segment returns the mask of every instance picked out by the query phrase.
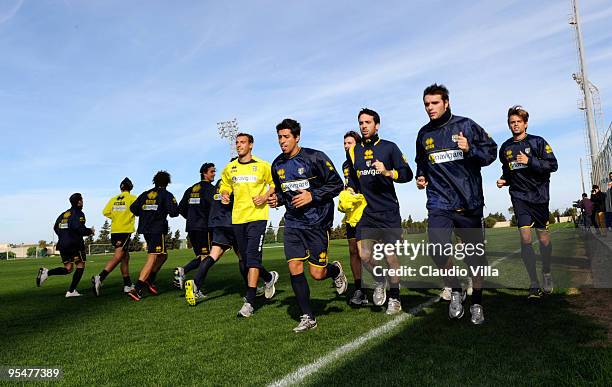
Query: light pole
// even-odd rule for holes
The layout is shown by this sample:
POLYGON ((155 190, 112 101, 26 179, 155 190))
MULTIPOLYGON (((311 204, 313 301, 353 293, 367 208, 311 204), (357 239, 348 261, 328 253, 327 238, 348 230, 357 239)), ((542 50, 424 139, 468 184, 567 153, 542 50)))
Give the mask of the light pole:
POLYGON ((220 137, 228 140, 230 148, 230 157, 232 158, 238 155, 237 154, 235 146, 236 136, 239 130, 237 120, 235 117, 233 120, 227 121, 218 122, 217 124, 218 130, 220 137))

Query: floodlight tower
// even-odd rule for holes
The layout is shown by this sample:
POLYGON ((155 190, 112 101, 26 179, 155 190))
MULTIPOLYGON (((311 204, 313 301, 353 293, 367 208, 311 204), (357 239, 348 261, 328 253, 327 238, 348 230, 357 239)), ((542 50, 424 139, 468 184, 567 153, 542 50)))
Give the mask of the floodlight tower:
POLYGON ((237 120, 235 117, 233 120, 227 121, 218 122, 217 124, 218 130, 220 137, 228 140, 230 148, 230 157, 232 158, 237 156, 237 154, 235 146, 236 136, 239 132, 237 120))
POLYGON ((578 107, 585 112, 586 124, 586 136, 588 139, 588 146, 590 166, 594 166, 599 149, 598 131, 595 118, 594 106, 594 96, 597 103, 599 100, 598 89, 589 81, 587 74, 587 70, 583 40, 578 7, 578 0, 572 0, 572 14, 569 19, 569 24, 572 25, 575 31, 579 66, 579 72, 572 75, 582 92, 583 99, 578 107))

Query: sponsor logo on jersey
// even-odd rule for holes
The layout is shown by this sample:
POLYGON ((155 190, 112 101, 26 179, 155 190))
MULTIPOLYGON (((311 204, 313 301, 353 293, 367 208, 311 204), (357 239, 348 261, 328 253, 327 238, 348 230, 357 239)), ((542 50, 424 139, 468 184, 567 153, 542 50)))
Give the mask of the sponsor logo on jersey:
POLYGON ((310 188, 309 180, 305 179, 304 180, 300 180, 289 182, 283 183, 281 184, 281 188, 283 192, 292 191, 297 191, 301 189, 305 190, 306 189, 310 188))
POLYGON ((377 170, 372 168, 373 169, 359 170, 357 171, 358 177, 372 175, 370 176, 374 176, 376 175, 381 174, 381 172, 377 170))
POLYGON ((373 159, 373 151, 374 150, 368 149, 364 151, 364 159, 366 160, 373 159))
POLYGON ((68 223, 65 223, 63 222, 59 224, 59 228, 62 229, 68 229, 69 227, 68 228, 68 223))
POLYGON ((511 161, 513 162, 509 162, 509 166, 510 170, 514 170, 527 168, 528 166, 525 164, 520 163, 515 161, 511 161))
POLYGON ((220 193, 216 193, 215 195, 214 193, 213 200, 220 201, 222 199, 222 195, 220 193))
POLYGON ((257 166, 256 165, 252 167, 252 171, 255 172, 257 171, 257 166))
POLYGON ((328 161, 324 162, 326 163, 326 165, 330 171, 334 171, 334 168, 332 164, 328 161))
POLYGON ((71 216, 71 212, 70 211, 66 211, 63 215, 63 218, 66 219, 70 217, 71 216))
POLYGON ((201 185, 199 184, 197 184, 193 186, 192 191, 194 193, 196 193, 200 191, 201 189, 201 185))
POLYGON ((257 181, 257 176, 255 175, 238 175, 232 177, 232 181, 235 183, 256 183, 257 181))
POLYGON ((433 138, 430 137, 425 140, 425 149, 427 150, 431 150, 435 147, 433 138))
POLYGON ((297 169, 298 173, 298 174, 303 175, 305 170, 303 167, 301 167, 297 169))
POLYGON ((280 179, 284 180, 285 178, 285 170, 281 168, 277 170, 277 173, 280 179))
POLYGON ((349 170, 348 168, 344 168, 343 171, 345 178, 348 178, 349 176, 349 170))
POLYGON ((158 205, 154 204, 150 204, 146 205, 143 205, 143 210, 148 211, 157 211, 158 207, 158 205))
POLYGON ((432 164, 439 164, 453 161, 462 160, 464 159, 464 155, 462 150, 458 149, 454 150, 451 150, 433 153, 429 154, 429 158, 432 164))
POLYGON ((125 205, 115 205, 112 207, 112 211, 115 212, 125 212, 127 208, 126 207, 125 205))
POLYGON ((513 157, 513 153, 511 149, 509 149, 505 151, 507 160, 511 160, 513 157))
POLYGON ((193 197, 189 199, 189 204, 194 204, 199 205, 200 203, 200 198, 198 197, 193 197))
POLYGON ((526 154, 530 154, 530 150, 532 150, 528 147, 529 148, 525 148, 524 153, 526 154))
POLYGON ((157 193, 156 191, 152 191, 147 194, 147 196, 148 198, 154 200, 152 199, 156 199, 158 194, 157 193))
POLYGON ((545 152, 548 154, 552 153, 552 149, 549 144, 546 144, 545 148, 545 152))
POLYGON ((459 135, 458 134, 454 134, 451 136, 451 140, 456 143, 457 143, 459 139, 459 135))

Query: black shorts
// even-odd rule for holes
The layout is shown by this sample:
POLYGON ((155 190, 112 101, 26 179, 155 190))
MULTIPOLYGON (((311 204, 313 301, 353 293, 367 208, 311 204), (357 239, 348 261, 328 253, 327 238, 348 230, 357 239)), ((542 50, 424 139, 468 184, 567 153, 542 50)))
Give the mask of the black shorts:
POLYGON ((210 252, 210 245, 212 237, 212 232, 208 230, 194 230, 188 232, 188 237, 193 249, 195 256, 207 256, 210 252))
POLYGON ((512 202, 515 216, 516 216, 518 228, 534 228, 543 230, 548 229, 549 217, 549 203, 532 203, 516 198, 512 198, 512 202))
POLYGON ((112 233, 111 236, 111 242, 115 249, 121 248, 125 252, 129 251, 131 233, 112 233))
POLYGON ((247 268, 262 268, 262 251, 264 236, 268 222, 265 220, 261 220, 240 224, 234 224, 233 227, 239 253, 247 268))
POLYGON ((216 245, 219 246, 225 250, 231 248, 233 248, 235 252, 239 254, 239 251, 236 242, 234 231, 232 227, 214 227, 212 230, 212 245, 216 245))
POLYGON ((66 264, 67 263, 75 263, 77 264, 81 262, 85 262, 86 260, 86 254, 84 250, 75 250, 77 251, 71 250, 61 250, 60 253, 62 261, 62 263, 66 264))
POLYGON ((347 240, 356 239, 356 226, 351 226, 350 224, 346 223, 346 238, 347 240))
POLYGON ((328 260, 329 229, 301 229, 285 227, 284 240, 284 251, 287 261, 308 261, 310 265, 318 267, 326 267, 328 260))
POLYGON ((356 240, 374 240, 386 243, 394 243, 400 240, 402 235, 401 222, 401 216, 399 211, 391 211, 375 213, 368 213, 365 210, 360 220, 356 226, 356 240))
POLYGON ((144 234, 144 237, 147 244, 147 250, 148 254, 166 254, 165 238, 165 234, 144 234))
MULTIPOLYGON (((462 211, 431 209, 428 213, 428 244, 434 244, 442 248, 430 248, 432 258, 438 267, 444 266, 450 257, 443 254, 443 247, 454 243, 453 236, 453 232, 465 244, 469 244, 472 246, 479 246, 484 250, 484 242, 485 236, 482 218, 483 214, 481 209, 468 210, 462 211)), ((470 248, 470 253, 465 253, 464 261, 471 266, 483 266, 487 265, 486 253, 480 254, 480 250, 470 248)))

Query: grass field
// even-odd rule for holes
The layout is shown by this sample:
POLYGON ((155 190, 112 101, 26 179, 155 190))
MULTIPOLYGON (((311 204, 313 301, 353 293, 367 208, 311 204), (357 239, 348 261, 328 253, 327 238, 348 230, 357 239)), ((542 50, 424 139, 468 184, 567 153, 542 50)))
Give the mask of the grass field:
MULTIPOLYGON (((158 278, 160 295, 133 302, 121 293, 122 285, 118 268, 105 282, 102 296, 97 298, 89 292, 89 278, 101 270, 109 256, 90 256, 80 288, 84 297, 68 299, 63 298, 71 277, 52 277, 40 288, 36 288, 35 277, 38 267, 58 267, 59 257, 0 262, 0 366, 59 366, 64 370, 62 385, 265 385, 276 381, 342 346, 395 319, 377 308, 352 309, 347 306, 345 297, 336 295, 329 282, 308 281, 319 326, 316 330, 298 336, 292 332, 299 315, 281 248, 269 248, 264 251, 264 264, 281 274, 275 298, 266 304, 260 299, 254 317, 240 321, 234 316, 242 304, 242 284, 235 255, 229 253, 211 271, 207 280, 207 300, 196 307, 188 307, 180 293, 171 287, 172 268, 187 262, 192 257, 189 250, 171 251, 169 259, 158 278)), ((474 327, 469 321, 469 312, 459 321, 448 321, 446 302, 437 302, 413 318, 405 318, 393 329, 319 369, 299 383, 306 385, 464 385, 534 385, 609 385, 612 380, 612 351, 609 346, 599 344, 606 336, 606 328, 592 319, 578 314, 571 309, 564 293, 558 292, 537 302, 528 302, 524 290, 488 289, 484 297, 486 324, 474 327)), ((526 279, 520 257, 510 254, 519 247, 516 229, 497 229, 489 231, 490 262, 499 261, 500 272, 526 279)), ((584 274, 584 247, 572 231, 558 228, 554 237, 555 270, 584 274), (562 270, 570 266, 577 270, 562 270)), ((438 289, 402 289, 402 301, 405 312, 438 294, 438 289)), ((332 241, 330 257, 342 260, 346 273, 351 279, 345 241, 332 241)), ((133 279, 144 262, 144 253, 132 253, 131 269, 133 279)))

